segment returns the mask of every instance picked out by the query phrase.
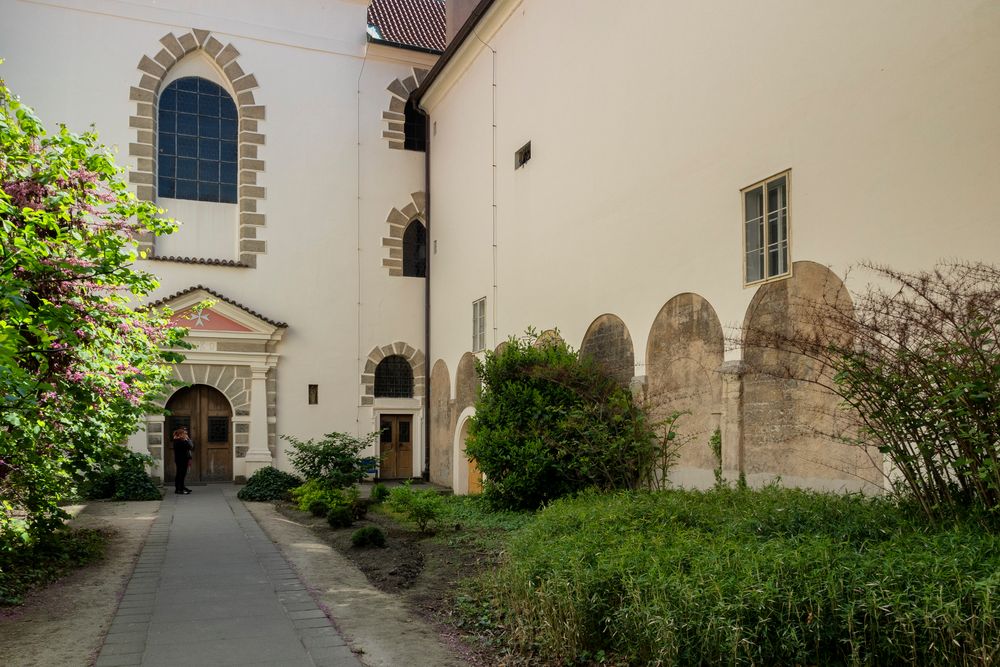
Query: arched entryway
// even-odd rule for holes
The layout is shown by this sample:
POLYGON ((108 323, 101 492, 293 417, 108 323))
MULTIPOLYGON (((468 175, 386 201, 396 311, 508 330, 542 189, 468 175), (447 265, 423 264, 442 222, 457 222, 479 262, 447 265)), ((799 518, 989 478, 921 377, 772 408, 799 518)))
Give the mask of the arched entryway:
POLYGON ((188 482, 233 481, 233 469, 232 409, 225 395, 210 386, 198 384, 178 390, 167 402, 164 460, 164 476, 167 483, 174 481, 175 469, 172 458, 171 435, 178 426, 186 426, 195 444, 193 463, 187 477, 188 482))
MULTIPOLYGON (((468 466, 467 491, 469 495, 477 495, 483 492, 482 474, 478 466, 477 461, 473 458, 468 458, 468 466)), ((463 422, 460 433, 460 440, 462 444, 462 451, 464 457, 465 455, 465 444, 468 440, 471 420, 467 419, 463 422)))

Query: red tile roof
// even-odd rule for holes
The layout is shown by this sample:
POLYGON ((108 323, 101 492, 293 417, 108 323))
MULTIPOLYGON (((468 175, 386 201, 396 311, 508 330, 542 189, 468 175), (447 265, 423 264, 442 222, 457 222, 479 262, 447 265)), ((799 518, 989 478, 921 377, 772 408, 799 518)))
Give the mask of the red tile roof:
POLYGON ((368 25, 376 30, 381 40, 407 46, 433 50, 439 52, 445 50, 445 27, 446 17, 444 0, 373 0, 368 8, 367 19, 368 25))

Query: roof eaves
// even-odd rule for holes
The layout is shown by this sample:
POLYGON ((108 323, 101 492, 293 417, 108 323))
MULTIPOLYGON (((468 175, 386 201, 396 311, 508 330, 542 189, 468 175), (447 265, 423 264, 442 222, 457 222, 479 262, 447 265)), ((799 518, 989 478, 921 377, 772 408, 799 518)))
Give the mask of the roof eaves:
POLYGON ((373 44, 377 44, 400 49, 436 55, 442 55, 442 51, 430 48, 407 44, 376 38, 369 34, 367 37, 367 41, 373 44))
POLYGON ((478 23, 497 0, 480 0, 451 42, 447 46, 441 56, 421 83, 413 95, 418 106, 427 90, 446 67, 455 54, 474 31, 478 23))

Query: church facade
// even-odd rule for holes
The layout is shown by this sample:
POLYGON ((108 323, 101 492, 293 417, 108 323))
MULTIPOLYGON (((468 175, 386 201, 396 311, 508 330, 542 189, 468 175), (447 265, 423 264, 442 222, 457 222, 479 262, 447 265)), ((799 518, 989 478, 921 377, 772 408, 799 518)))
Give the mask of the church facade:
POLYGON ((0 0, 2 76, 52 126, 59 121, 80 132, 93 123, 118 154, 137 196, 157 203, 183 224, 172 237, 140 240, 141 266, 162 280, 152 304, 171 307, 193 346, 175 374, 184 385, 163 400, 168 415, 151 415, 129 444, 158 460, 157 474, 170 478, 165 447, 172 427, 187 424, 200 448, 192 475, 203 482, 242 479, 266 464, 289 470, 283 435, 310 439, 332 431, 382 434, 373 446, 383 478, 425 477, 465 494, 479 483, 463 452, 476 395, 475 359, 529 327, 549 331, 598 359, 659 414, 684 411, 679 429, 688 436, 674 480, 690 486, 711 485, 716 462, 706 441, 719 429, 725 475, 829 489, 879 489, 884 481, 882 460, 817 436, 837 414, 833 398, 753 371, 764 362, 729 340, 744 325, 781 326, 799 316, 796 303, 843 296, 863 283, 841 282, 848 267, 865 258, 906 270, 929 268, 940 259, 1000 261, 1000 69, 1000 6, 987 0, 844 2, 829 6, 773 0, 761 4, 528 0, 314 0, 296 3, 86 0, 0 0))

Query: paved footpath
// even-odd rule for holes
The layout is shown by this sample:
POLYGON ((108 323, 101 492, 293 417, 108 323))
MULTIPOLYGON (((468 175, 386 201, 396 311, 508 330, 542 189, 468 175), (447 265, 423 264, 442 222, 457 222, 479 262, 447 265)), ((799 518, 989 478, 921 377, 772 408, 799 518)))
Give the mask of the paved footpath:
POLYGON ((140 666, 221 666, 225 665, 299 667, 361 667, 359 662, 291 567, 235 495, 237 488, 231 485, 196 486, 191 495, 177 495, 168 490, 94 667, 140 666))

